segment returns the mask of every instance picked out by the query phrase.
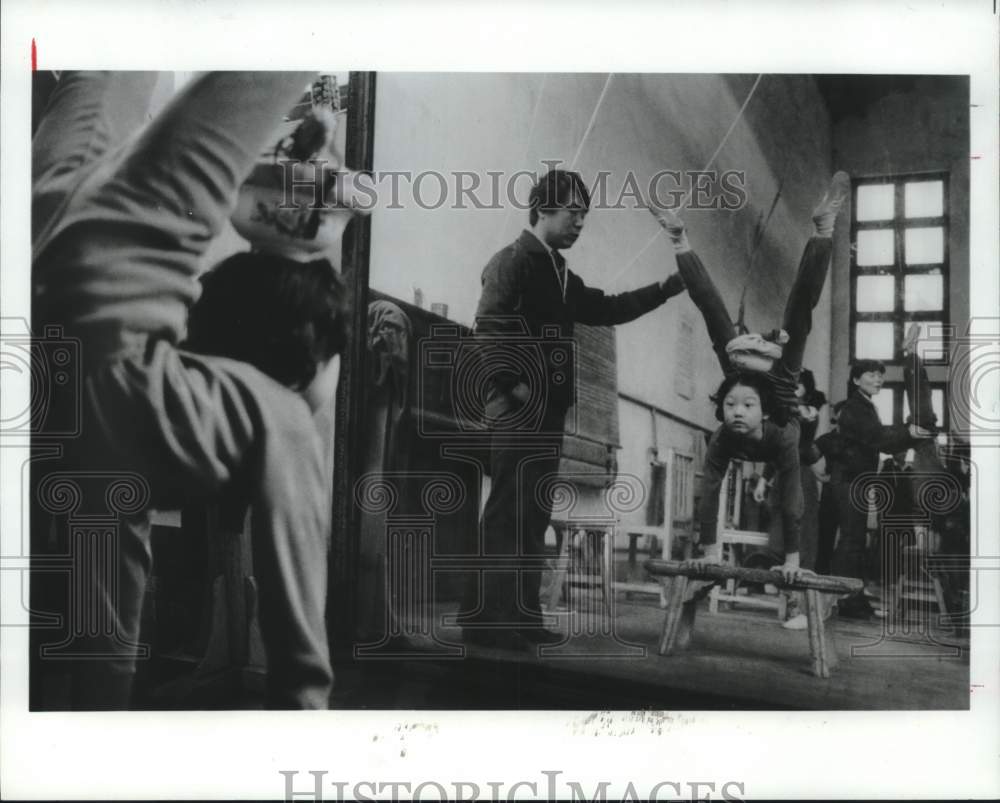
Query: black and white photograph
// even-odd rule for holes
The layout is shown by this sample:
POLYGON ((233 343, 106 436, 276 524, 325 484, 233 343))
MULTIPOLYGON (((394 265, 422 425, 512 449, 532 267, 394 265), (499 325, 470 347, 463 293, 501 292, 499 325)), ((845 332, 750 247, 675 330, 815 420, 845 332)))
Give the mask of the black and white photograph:
MULTIPOLYGON (((600 30, 558 37, 569 61, 546 61, 547 35, 504 39, 505 69, 419 55, 408 68, 353 45, 235 57, 123 59, 48 51, 45 30, 16 41, 19 124, 4 97, 4 165, 20 162, 16 185, 5 178, 3 355, 4 629, 4 718, 26 731, 59 721, 81 740, 105 727, 114 743, 166 722, 173 737, 149 742, 150 763, 192 734, 186 754, 214 727, 271 735, 216 765, 248 764, 247 778, 214 777, 207 755, 172 768, 169 794, 334 799, 712 798, 882 796, 896 791, 992 796, 1000 778, 955 776, 997 754, 996 529, 1000 307, 997 297, 996 64, 938 56, 871 66, 842 39, 839 62, 815 58, 790 24, 798 59, 690 57, 598 58, 586 49, 600 30), (872 786, 881 765, 902 760, 892 734, 919 729, 921 771, 872 786), (473 763, 414 765, 449 730, 473 763), (335 730, 354 762, 316 751, 335 730), (844 778, 809 778, 835 755, 844 778), (587 735, 586 749, 541 746, 587 735), (598 741, 617 770, 592 763, 598 741)), ((157 787, 34 786, 19 773, 10 797, 160 797, 157 787)), ((944 21, 997 31, 997 12, 970 7, 944 21)), ((685 37, 681 15, 663 43, 685 37)), ((33 23, 22 3, 17 33, 33 23)))

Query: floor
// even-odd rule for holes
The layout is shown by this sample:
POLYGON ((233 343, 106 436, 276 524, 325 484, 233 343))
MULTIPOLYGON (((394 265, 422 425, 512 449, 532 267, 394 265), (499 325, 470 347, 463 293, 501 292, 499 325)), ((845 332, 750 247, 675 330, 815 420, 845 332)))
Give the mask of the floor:
POLYGON ((908 618, 891 632, 886 620, 860 621, 830 618, 826 632, 839 660, 827 680, 811 675, 807 632, 784 630, 773 613, 736 606, 710 614, 705 601, 699 606, 691 646, 683 653, 660 657, 656 648, 664 615, 656 597, 615 595, 612 619, 605 616, 599 595, 577 595, 574 610, 557 612, 558 630, 568 637, 562 644, 525 652, 462 645, 459 628, 447 625, 447 616, 455 613, 455 605, 439 605, 433 635, 415 632, 342 668, 338 674, 337 707, 362 708, 653 709, 963 710, 969 706, 968 639, 948 631, 927 633, 921 624, 935 617, 908 618))

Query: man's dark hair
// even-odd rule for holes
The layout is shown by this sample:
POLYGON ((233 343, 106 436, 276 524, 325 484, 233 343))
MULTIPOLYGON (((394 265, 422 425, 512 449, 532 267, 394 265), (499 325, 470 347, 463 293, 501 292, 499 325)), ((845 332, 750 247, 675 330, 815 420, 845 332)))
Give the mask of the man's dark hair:
POLYGON ((859 378, 865 373, 872 371, 880 373, 884 375, 886 371, 884 363, 879 360, 873 359, 860 359, 855 361, 851 365, 847 391, 848 389, 848 397, 857 391, 857 387, 853 381, 859 378))
POLYGON ((275 380, 293 389, 302 390, 313 380, 319 364, 344 350, 347 335, 348 307, 344 285, 331 263, 325 259, 303 262, 261 252, 243 252, 228 258, 202 277, 203 293, 190 313, 187 349, 248 362, 275 380))
POLYGON ((727 375, 710 399, 715 405, 715 413, 717 421, 724 422, 724 400, 733 387, 741 385, 753 388, 757 393, 760 399, 763 412, 773 421, 782 426, 787 422, 787 410, 777 400, 771 382, 766 375, 758 372, 742 371, 727 375))
POLYGON ((591 202, 589 193, 579 173, 557 169, 553 169, 543 176, 533 187, 529 196, 530 211, 529 216, 530 225, 534 226, 537 222, 541 212, 553 211, 570 203, 576 192, 588 210, 591 202))

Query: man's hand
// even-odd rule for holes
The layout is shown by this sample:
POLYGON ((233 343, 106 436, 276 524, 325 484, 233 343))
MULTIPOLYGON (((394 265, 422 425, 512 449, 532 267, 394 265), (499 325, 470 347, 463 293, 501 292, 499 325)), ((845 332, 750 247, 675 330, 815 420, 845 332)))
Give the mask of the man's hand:
POLYGON ((706 545, 703 557, 684 561, 685 568, 691 569, 699 573, 703 572, 705 567, 709 565, 722 565, 722 549, 721 544, 717 544, 706 545))
POLYGON ((761 504, 766 500, 768 484, 764 477, 760 477, 757 482, 753 492, 753 498, 756 503, 761 504))

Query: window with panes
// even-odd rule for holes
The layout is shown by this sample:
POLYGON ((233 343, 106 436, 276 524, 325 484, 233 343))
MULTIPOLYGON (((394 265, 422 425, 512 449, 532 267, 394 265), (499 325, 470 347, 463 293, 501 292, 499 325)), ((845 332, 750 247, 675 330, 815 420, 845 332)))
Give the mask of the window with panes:
MULTIPOLYGON (((941 362, 947 349, 949 252, 948 177, 945 172, 856 178, 853 183, 851 243, 851 353, 853 359, 878 359, 889 365, 901 363, 903 336, 912 322, 922 323, 921 355, 927 363, 941 362)), ((884 423, 904 421, 910 412, 901 384, 888 382, 874 399, 884 423)), ((940 423, 945 425, 945 388, 943 383, 932 386, 932 401, 940 423)))

